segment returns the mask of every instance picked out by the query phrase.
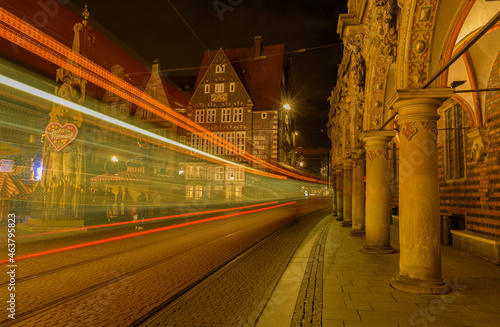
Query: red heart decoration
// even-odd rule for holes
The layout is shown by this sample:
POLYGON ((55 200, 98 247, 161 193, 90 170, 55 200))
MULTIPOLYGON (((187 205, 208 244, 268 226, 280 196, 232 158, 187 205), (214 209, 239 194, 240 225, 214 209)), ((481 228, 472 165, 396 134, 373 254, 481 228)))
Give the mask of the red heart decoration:
POLYGON ((59 151, 71 143, 76 137, 78 133, 78 128, 73 124, 68 123, 63 126, 60 124, 55 122, 48 125, 45 130, 45 134, 47 138, 57 151, 59 151))

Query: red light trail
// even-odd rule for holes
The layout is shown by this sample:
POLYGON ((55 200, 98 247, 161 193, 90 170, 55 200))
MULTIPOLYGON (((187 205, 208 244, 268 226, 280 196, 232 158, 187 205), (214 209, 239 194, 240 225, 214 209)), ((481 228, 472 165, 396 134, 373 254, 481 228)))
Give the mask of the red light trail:
MULTIPOLYGON (((154 233, 188 226, 195 225, 207 222, 214 221, 246 214, 264 211, 281 207, 296 203, 295 201, 264 208, 262 208, 241 212, 215 217, 169 226, 154 229, 145 231, 128 234, 90 242, 50 250, 16 257, 16 261, 18 261, 38 257, 50 254, 58 253, 72 250, 96 245, 130 238, 154 233)), ((0 264, 8 263, 10 259, 0 260, 0 264)))

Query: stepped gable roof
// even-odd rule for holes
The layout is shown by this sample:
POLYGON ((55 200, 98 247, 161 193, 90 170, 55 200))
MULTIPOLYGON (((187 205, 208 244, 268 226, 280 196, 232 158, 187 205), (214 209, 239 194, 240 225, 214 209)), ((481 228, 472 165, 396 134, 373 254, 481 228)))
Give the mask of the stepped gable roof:
MULTIPOLYGON (((254 103, 254 110, 272 110, 278 108, 278 103, 280 92, 283 64, 284 44, 262 46, 260 59, 254 59, 255 51, 255 47, 232 49, 224 49, 223 51, 231 62, 235 70, 254 103)), ((210 65, 215 57, 217 51, 211 50, 205 52, 202 62, 201 68, 197 79, 195 89, 197 88, 207 69, 210 65)))

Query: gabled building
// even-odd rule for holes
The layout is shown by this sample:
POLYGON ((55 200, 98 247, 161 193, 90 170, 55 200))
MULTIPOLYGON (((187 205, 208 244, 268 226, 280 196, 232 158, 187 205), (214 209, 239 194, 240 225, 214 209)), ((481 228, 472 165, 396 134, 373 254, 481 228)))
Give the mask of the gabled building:
MULTIPOLYGON (((205 52, 190 104, 187 110, 187 117, 238 148, 239 153, 209 142, 199 135, 187 134, 187 144, 199 150, 257 168, 264 167, 241 157, 241 153, 250 154, 262 160, 276 164, 278 161, 294 165, 294 140, 295 132, 292 114, 283 105, 288 104, 291 93, 289 85, 289 62, 284 60, 284 45, 262 46, 262 37, 256 37, 254 47, 233 49, 222 49, 205 52)), ((188 185, 187 197, 197 199, 203 196, 212 197, 212 190, 224 191, 227 199, 242 197, 244 186, 250 186, 242 170, 237 168, 194 160, 186 163, 186 180, 194 183, 188 185)))

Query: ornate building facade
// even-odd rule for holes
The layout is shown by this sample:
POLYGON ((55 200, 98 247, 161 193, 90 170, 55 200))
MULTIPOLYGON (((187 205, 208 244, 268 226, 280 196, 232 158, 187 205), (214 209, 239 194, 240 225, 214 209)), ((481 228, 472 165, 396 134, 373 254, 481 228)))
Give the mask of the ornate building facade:
MULTIPOLYGON (((199 135, 187 133, 186 143, 196 149, 250 166, 262 169, 267 168, 243 158, 239 155, 246 153, 268 163, 280 163, 295 166, 295 127, 293 114, 286 105, 291 97, 289 61, 283 59, 284 45, 275 45, 263 46, 261 37, 255 37, 254 47, 234 49, 222 49, 205 52, 190 105, 187 110, 187 117, 222 139, 236 146, 238 151, 231 150, 210 142, 199 135)), ((248 175, 242 169, 193 159, 185 163, 187 187, 187 198, 198 200, 203 196, 211 198, 224 194, 227 199, 241 199, 245 188, 249 190, 254 181, 247 181, 248 175)), ((249 191, 245 196, 252 196, 249 191)))
POLYGON ((447 290, 441 275, 441 221, 454 221, 454 228, 464 228, 453 232, 453 245, 499 262, 500 214, 498 149, 499 91, 500 44, 498 40, 500 3, 482 0, 444 1, 434 0, 349 0, 347 13, 339 16, 338 31, 345 45, 343 60, 339 67, 336 86, 330 95, 329 135, 331 139, 336 191, 334 209, 345 226, 352 226, 351 234, 366 233, 366 241, 361 251, 367 253, 394 253, 390 240, 391 208, 394 219, 399 218, 400 242, 400 271, 391 284, 396 288, 411 292, 438 294, 447 290))

